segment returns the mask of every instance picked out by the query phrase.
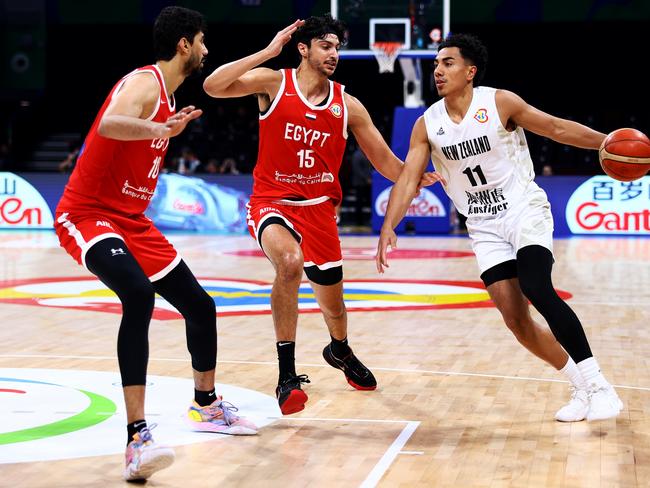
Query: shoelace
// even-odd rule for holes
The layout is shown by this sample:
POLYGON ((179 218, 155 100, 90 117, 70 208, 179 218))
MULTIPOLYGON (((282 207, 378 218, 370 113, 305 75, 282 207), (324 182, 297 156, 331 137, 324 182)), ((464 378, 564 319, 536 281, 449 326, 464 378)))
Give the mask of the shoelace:
POLYGON ((297 383, 299 385, 302 383, 311 383, 311 382, 306 374, 300 374, 302 375, 293 376, 283 381, 279 386, 284 387, 288 385, 293 383, 297 383))
POLYGON ((233 413, 239 410, 232 403, 222 400, 217 403, 206 407, 205 406, 203 410, 212 418, 217 417, 221 412, 223 415, 223 419, 226 424, 230 425, 240 418, 233 413))
POLYGON ((590 398, 590 394, 589 390, 584 390, 577 388, 573 385, 569 385, 569 389, 571 393, 570 395, 571 401, 572 401, 578 398, 577 395, 579 391, 585 391, 587 394, 587 402, 590 398))
POLYGON ((150 431, 157 427, 158 423, 153 423, 137 432, 138 436, 137 444, 144 444, 154 440, 150 431))

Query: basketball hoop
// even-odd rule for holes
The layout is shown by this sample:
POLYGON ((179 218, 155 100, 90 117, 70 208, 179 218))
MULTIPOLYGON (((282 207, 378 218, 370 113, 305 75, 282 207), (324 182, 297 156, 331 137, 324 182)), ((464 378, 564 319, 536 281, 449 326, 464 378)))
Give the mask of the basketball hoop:
POLYGON ((399 42, 376 42, 372 44, 372 50, 379 65, 379 72, 382 73, 388 72, 390 73, 394 72, 394 64, 403 47, 403 44, 399 42))

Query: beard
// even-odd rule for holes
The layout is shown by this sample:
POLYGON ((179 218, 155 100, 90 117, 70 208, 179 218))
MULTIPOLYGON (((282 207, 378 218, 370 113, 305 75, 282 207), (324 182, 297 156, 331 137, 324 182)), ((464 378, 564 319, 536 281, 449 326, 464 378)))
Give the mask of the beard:
POLYGON ((324 63, 326 62, 319 62, 314 59, 310 56, 308 56, 308 61, 310 65, 314 70, 319 72, 323 75, 328 78, 334 74, 336 67, 331 72, 328 70, 332 69, 324 63))
POLYGON ((202 70, 205 59, 204 57, 200 55, 192 54, 185 64, 183 68, 183 73, 184 71, 185 76, 189 76, 200 73, 202 70))

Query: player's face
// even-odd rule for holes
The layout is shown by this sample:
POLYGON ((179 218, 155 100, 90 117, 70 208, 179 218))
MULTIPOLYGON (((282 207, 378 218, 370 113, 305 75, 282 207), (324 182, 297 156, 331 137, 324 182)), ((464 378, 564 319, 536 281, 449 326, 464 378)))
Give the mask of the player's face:
POLYGON ((184 67, 185 75, 188 76, 196 72, 201 72, 204 65, 205 59, 208 53, 208 51, 205 45, 205 38, 203 33, 201 31, 195 35, 190 52, 190 56, 186 62, 184 67))
POLYGON ((439 96, 444 97, 454 92, 462 91, 471 80, 475 71, 475 67, 467 64, 460 54, 460 50, 456 47, 447 47, 440 50, 434 62, 435 67, 434 72, 435 85, 439 96))
POLYGON ((334 34, 328 34, 324 39, 312 39, 307 59, 311 67, 315 69, 327 77, 331 76, 334 72, 338 63, 340 43, 338 37, 334 34))

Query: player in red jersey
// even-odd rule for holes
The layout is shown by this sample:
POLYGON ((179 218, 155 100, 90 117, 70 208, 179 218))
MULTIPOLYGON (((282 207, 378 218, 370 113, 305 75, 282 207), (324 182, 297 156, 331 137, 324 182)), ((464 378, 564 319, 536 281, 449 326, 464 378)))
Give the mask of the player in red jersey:
POLYGON ((127 415, 127 440, 125 480, 147 479, 154 472, 171 464, 174 458, 173 449, 154 443, 145 419, 144 404, 148 349, 148 330, 157 293, 174 306, 185 318, 187 343, 191 355, 195 388, 194 400, 187 413, 188 423, 197 430, 235 434, 255 434, 257 430, 253 424, 233 413, 234 407, 215 394, 214 386, 217 345, 215 302, 204 290, 173 247, 144 214, 153 194, 170 138, 180 134, 189 122, 202 114, 191 105, 175 113, 174 92, 191 73, 200 70, 207 52, 204 42, 205 21, 200 13, 180 7, 167 7, 162 10, 154 25, 154 46, 157 63, 137 69, 120 80, 109 94, 87 136, 76 165, 57 208, 55 228, 62 247, 79 263, 93 273, 120 298, 123 310, 117 344, 117 350, 127 415))
MULTIPOLYGON (((391 181, 397 181, 403 164, 391 151, 374 125, 365 107, 355 98, 344 91, 344 86, 330 80, 337 66, 339 47, 344 40, 345 26, 328 15, 295 22, 278 33, 266 49, 218 68, 204 81, 204 90, 213 97, 239 97, 256 93, 260 110, 260 130, 258 160, 254 172, 253 192, 249 204, 248 222, 249 230, 273 265, 276 272, 271 299, 279 363, 279 379, 276 393, 282 414, 290 414, 303 410, 307 397, 300 384, 308 381, 307 375, 296 375, 294 358, 298 311, 298 292, 304 268, 329 330, 331 341, 324 349, 323 356, 328 364, 343 371, 349 384, 358 390, 374 390, 377 384, 373 374, 356 358, 347 342, 347 316, 343 296, 341 250, 334 207, 341 201, 341 189, 338 177, 349 128, 375 168, 391 181), (255 67, 278 55, 293 35, 302 60, 297 69, 274 70, 255 67)), ((429 184, 439 180, 438 174, 426 174, 422 183, 429 184)))

